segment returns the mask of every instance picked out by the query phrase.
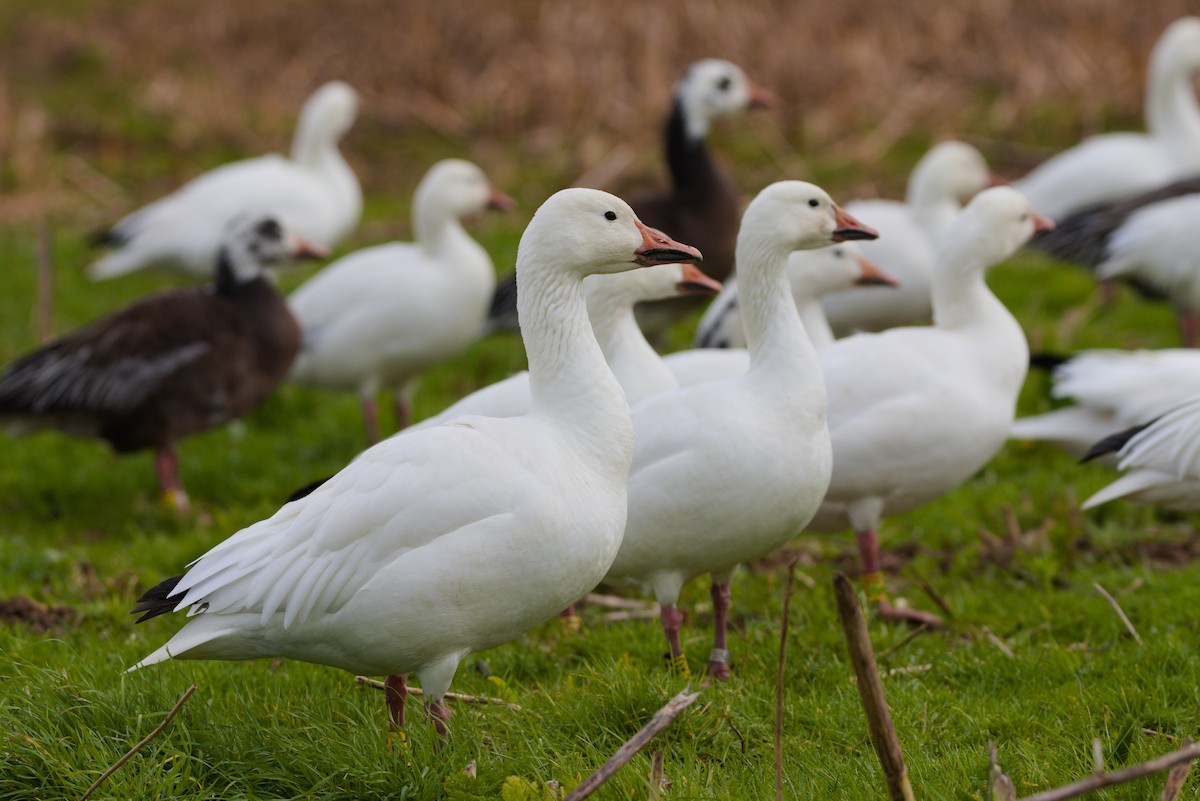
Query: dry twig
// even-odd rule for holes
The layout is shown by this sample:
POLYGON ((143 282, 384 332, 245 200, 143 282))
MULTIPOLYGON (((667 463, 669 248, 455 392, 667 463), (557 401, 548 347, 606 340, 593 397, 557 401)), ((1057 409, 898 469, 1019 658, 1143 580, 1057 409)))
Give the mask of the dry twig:
POLYGON ((1097 582, 1093 582, 1094 589, 1106 600, 1116 613, 1124 625, 1127 631, 1139 645, 1143 644, 1142 639, 1130 620, 1114 597, 1108 592, 1097 582))
POLYGON ((907 645, 917 637, 930 629, 929 623, 922 623, 919 627, 910 632, 904 639, 882 652, 878 655, 877 659, 882 659, 895 653, 907 645))
POLYGON ((654 801, 660 797, 665 788, 666 782, 664 775, 664 752, 660 749, 654 752, 651 762, 650 783, 649 797, 650 801, 654 801))
POLYGON ((999 649, 1003 654, 1009 658, 1014 658, 1014 653, 1006 643, 991 631, 989 627, 983 626, 982 630, 989 642, 999 649))
POLYGON ((784 687, 787 640, 788 636, 790 607, 797 559, 791 559, 788 564, 784 592, 784 596, 777 668, 775 723, 774 737, 775 761, 776 800, 783 801, 783 759, 782 748, 784 705, 784 687))
POLYGON ((837 573, 833 579, 839 614, 845 633, 851 661, 854 668, 862 701, 867 718, 870 736, 883 769, 892 801, 915 801, 903 759, 902 752, 889 711, 867 630, 866 623, 851 581, 842 573, 837 573))
MULTIPOLYGON (((1165 785, 1158 801, 1176 801, 1186 782, 1191 766, 1191 760, 1172 767, 1170 771, 1165 785)), ((1185 740, 1184 746, 1191 745, 1192 741, 1190 737, 1185 740)))
MULTIPOLYGON (((448 692, 444 695, 444 699, 464 703, 501 706, 516 711, 522 711, 522 707, 499 698, 448 692)), ((355 681, 360 684, 377 689, 386 691, 386 686, 383 682, 363 676, 356 676, 355 681)), ((408 695, 423 696, 424 694, 420 687, 407 687, 408 695)))
POLYGON ((136 753, 160 734, 177 714, 188 699, 197 690, 197 685, 192 684, 183 694, 161 722, 144 738, 134 746, 111 766, 80 796, 79 801, 86 801, 97 788, 136 753))
POLYGON ((989 746, 991 768, 990 773, 990 779, 991 801, 1017 801, 1015 786, 1010 778, 1003 772, 998 763, 997 749, 994 741, 990 741, 989 746))
POLYGON ((563 801, 581 801, 589 796, 601 786, 650 741, 655 736, 673 722, 680 713, 694 702, 700 693, 691 693, 684 690, 671 699, 667 704, 654 715, 648 723, 614 753, 612 757, 567 796, 563 801))
POLYGON ((1181 764, 1190 764, 1192 760, 1200 758, 1200 744, 1189 744, 1178 750, 1133 766, 1109 773, 1099 772, 1073 783, 1025 797, 1019 801, 1064 801, 1104 787, 1127 782, 1169 769, 1181 764))

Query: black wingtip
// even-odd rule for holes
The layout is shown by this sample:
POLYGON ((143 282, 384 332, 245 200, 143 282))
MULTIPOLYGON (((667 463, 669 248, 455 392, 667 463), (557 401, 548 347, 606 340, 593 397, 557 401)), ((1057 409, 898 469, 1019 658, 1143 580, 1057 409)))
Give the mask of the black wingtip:
POLYGON ((287 499, 286 504, 306 497, 333 477, 334 476, 330 475, 309 483, 297 489, 291 493, 287 499))
POLYGON ((1095 443, 1091 447, 1080 460, 1080 464, 1088 462, 1108 454, 1119 452, 1132 438, 1156 421, 1152 421, 1123 430, 1107 436, 1095 443))
POLYGON ((118 235, 114 227, 102 227, 94 230, 85 236, 85 241, 88 246, 94 248, 113 246, 119 245, 123 243, 123 238, 118 235))
POLYGON ((169 597, 184 576, 180 575, 166 579, 148 590, 139 597, 138 603, 129 614, 145 613, 135 622, 140 623, 160 615, 173 611, 178 604, 179 599, 170 599, 169 597))
POLYGON ((1029 361, 1029 367, 1048 371, 1052 371, 1073 358, 1073 355, 1052 352, 1048 351, 1044 351, 1030 354, 1029 361))

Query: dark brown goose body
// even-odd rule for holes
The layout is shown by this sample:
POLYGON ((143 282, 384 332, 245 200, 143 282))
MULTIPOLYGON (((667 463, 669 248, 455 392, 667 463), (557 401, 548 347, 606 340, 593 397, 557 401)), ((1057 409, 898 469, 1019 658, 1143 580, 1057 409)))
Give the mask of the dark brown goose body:
POLYGON ((55 341, 13 363, 0 378, 0 416, 38 427, 56 427, 69 433, 95 435, 109 442, 116 451, 168 450, 184 438, 219 426, 258 407, 286 376, 300 345, 300 330, 278 291, 263 277, 240 285, 225 275, 217 289, 184 289, 152 296, 55 341))

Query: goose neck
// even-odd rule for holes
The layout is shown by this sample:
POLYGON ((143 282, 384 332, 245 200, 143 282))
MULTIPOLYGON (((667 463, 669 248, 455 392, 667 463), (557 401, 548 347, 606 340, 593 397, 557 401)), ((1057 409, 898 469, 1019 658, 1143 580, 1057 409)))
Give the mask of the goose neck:
POLYGON ((648 397, 678 386, 673 374, 646 339, 637 322, 632 298, 590 293, 587 298, 588 313, 595 335, 605 359, 625 394, 628 403, 631 407, 648 397))
POLYGON ((935 325, 940 328, 963 329, 986 325, 997 318, 998 314, 1009 318, 1007 310, 986 285, 985 275, 987 266, 978 256, 960 253, 957 249, 947 248, 941 254, 936 264, 932 286, 933 317, 935 325))
POLYGON ((627 475, 632 454, 633 428, 629 407, 620 386, 608 366, 589 321, 581 278, 529 260, 518 258, 518 318, 528 360, 532 414, 560 423, 563 429, 581 440, 585 449, 599 458, 608 459, 627 475))
POLYGON ((704 119, 691 119, 682 102, 676 100, 665 130, 665 146, 668 165, 675 190, 687 190, 709 185, 719 180, 717 169, 707 146, 708 121, 704 119))
POLYGON ((1153 135, 1162 137, 1173 159, 1177 159, 1190 168, 1200 168, 1200 104, 1197 100, 1193 84, 1193 71, 1187 69, 1169 54, 1155 53, 1148 78, 1146 115, 1147 128, 1153 135))
POLYGON ((819 299, 810 297, 797 300, 797 307, 802 325, 814 349, 820 350, 832 343, 835 338, 823 306, 819 299))
POLYGON ((804 374, 810 368, 817 369, 815 350, 801 321, 785 270, 789 253, 787 249, 768 244, 765 237, 758 236, 743 223, 736 252, 739 269, 739 298, 751 360, 751 371, 766 370, 769 374, 785 378, 804 374))

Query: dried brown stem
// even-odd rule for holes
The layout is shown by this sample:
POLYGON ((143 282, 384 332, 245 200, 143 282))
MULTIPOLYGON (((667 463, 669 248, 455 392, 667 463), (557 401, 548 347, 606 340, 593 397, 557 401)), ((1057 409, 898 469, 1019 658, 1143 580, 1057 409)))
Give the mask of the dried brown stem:
MULTIPOLYGON (((448 692, 443 696, 444 700, 475 704, 501 706, 516 711, 522 711, 522 707, 499 698, 448 692)), ((386 690, 385 683, 365 676, 356 676, 355 681, 366 686, 381 690, 386 690)), ((425 695, 421 688, 409 686, 407 690, 408 695, 421 696, 425 695)))
POLYGON ((868 723, 870 736, 886 778, 890 796, 893 801, 915 801, 903 759, 902 750, 887 706, 886 699, 867 630, 866 622, 852 583, 843 573, 837 573, 833 579, 839 614, 845 633, 850 656, 868 723))
POLYGON ((1142 639, 1130 620, 1114 597, 1097 582, 1093 582, 1094 589, 1109 603, 1124 625, 1127 631, 1139 645, 1143 644, 1142 639))
POLYGON ((1017 801, 1015 786, 1010 778, 1002 770, 999 765, 996 745, 992 740, 989 744, 989 750, 991 769, 990 789, 991 793, 991 801, 1017 801))
POLYGON ((664 786, 664 752, 660 749, 654 752, 651 762, 650 783, 649 797, 650 801, 654 801, 661 797, 664 786))
POLYGON ((790 606, 794 583, 796 565, 797 559, 791 559, 788 564, 785 585, 777 669, 775 723, 774 737, 775 761, 776 800, 783 801, 783 755, 782 751, 784 704, 784 688, 787 640, 788 636, 790 606))
POLYGON ((1019 801, 1061 801, 1065 799, 1074 798, 1101 788, 1127 782, 1169 769, 1181 764, 1187 764, 1200 757, 1200 744, 1190 744, 1176 751, 1133 766, 1109 773, 1098 773, 1070 784, 1025 797, 1019 801))
POLYGON ((80 796, 79 801, 86 801, 97 788, 136 753, 154 739, 157 735, 161 733, 181 709, 183 705, 196 690, 198 685, 192 684, 183 694, 161 722, 144 738, 134 746, 111 766, 80 796))
POLYGON ((904 639, 879 654, 877 659, 882 659, 897 652, 907 645, 916 638, 930 629, 929 623, 922 623, 919 627, 910 632, 904 639))
POLYGON ((612 757, 567 796, 563 801, 580 801, 588 797, 611 777, 655 736, 673 722, 680 713, 694 702, 700 693, 691 693, 684 690, 671 699, 667 704, 654 715, 648 723, 614 753, 612 757))
MULTIPOLYGON (((1158 801, 1176 801, 1184 786, 1191 768, 1191 760, 1178 764, 1171 768, 1165 785, 1158 801)), ((1185 747, 1192 744, 1191 738, 1187 738, 1184 743, 1185 747)))

